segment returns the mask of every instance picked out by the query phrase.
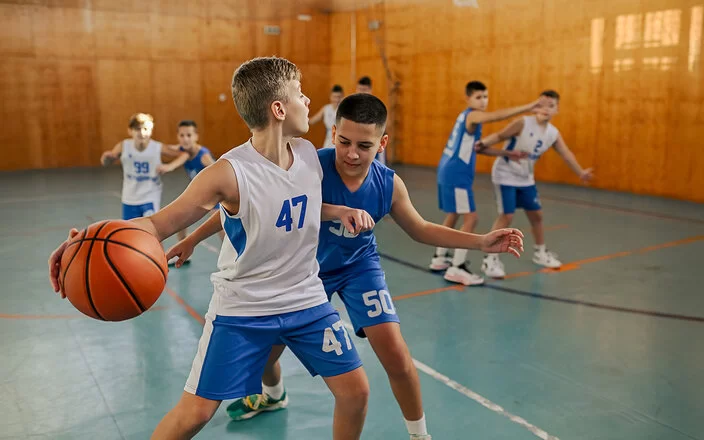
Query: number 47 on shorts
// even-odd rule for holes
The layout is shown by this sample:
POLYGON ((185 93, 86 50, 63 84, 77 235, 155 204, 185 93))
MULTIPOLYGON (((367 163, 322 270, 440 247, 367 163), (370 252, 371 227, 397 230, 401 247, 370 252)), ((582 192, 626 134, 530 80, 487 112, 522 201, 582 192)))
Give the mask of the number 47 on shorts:
POLYGON ((348 333, 341 320, 337 320, 331 327, 327 327, 324 331, 324 335, 322 349, 323 352, 328 353, 333 351, 339 356, 343 354, 342 345, 337 338, 335 334, 337 331, 338 335, 341 331, 345 339, 347 350, 352 350, 352 344, 348 333))

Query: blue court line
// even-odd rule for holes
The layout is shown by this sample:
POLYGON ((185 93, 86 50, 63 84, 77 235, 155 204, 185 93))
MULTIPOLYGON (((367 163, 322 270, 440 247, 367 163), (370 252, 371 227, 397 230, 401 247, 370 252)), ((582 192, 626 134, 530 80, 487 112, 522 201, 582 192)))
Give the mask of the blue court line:
MULTIPOLYGON (((485 283, 484 285, 478 286, 473 286, 472 289, 483 287, 515 295, 530 297, 538 299, 551 301, 618 312, 678 320, 704 323, 704 317, 677 314, 610 305, 575 299, 566 298, 502 286, 494 283, 485 283)), ((404 260, 382 253, 378 253, 381 257, 415 270, 434 275, 438 275, 442 272, 433 272, 426 268, 404 260)))

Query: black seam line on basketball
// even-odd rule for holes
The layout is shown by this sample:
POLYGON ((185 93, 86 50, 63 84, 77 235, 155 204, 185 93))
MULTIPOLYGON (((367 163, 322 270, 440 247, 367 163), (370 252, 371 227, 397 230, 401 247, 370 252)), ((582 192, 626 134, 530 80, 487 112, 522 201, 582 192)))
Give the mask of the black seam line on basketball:
MULTIPOLYGON (((94 245, 95 241, 96 241, 94 237, 98 235, 103 228, 109 223, 106 221, 97 229, 95 233, 93 238, 91 238, 91 244, 86 257, 85 281, 86 283, 86 292, 90 303, 97 316, 102 320, 105 321, 105 318, 98 312, 97 308, 94 303, 90 290, 89 270, 90 266, 90 256, 92 252, 94 245)), ((86 233, 87 236, 87 230, 86 233)))
POLYGON ((110 240, 99 240, 104 242, 103 251, 104 249, 104 255, 107 262, 113 270, 127 290, 130 296, 131 296, 141 313, 145 312, 147 309, 141 302, 135 294, 116 266, 112 262, 108 254, 108 248, 107 244, 110 240))
MULTIPOLYGON (((109 241, 112 243, 121 245, 137 252, 143 255, 155 264, 161 273, 165 281, 167 280, 166 274, 158 263, 147 254, 135 248, 130 245, 123 242, 112 240, 110 238, 111 236, 120 231, 129 230, 136 230, 144 232, 147 234, 152 235, 143 229, 139 228, 133 228, 127 227, 125 228, 121 228, 113 231, 103 240, 109 241)), ((97 240, 102 240, 101 238, 97 240)))
POLYGON ((81 247, 84 242, 83 238, 87 233, 87 227, 83 232, 83 236, 75 242, 68 245, 64 251, 65 252, 72 246, 78 244, 78 248, 73 255, 69 261, 66 267, 63 271, 63 276, 60 284, 60 288, 65 285, 65 279, 72 262, 73 262, 81 247))
MULTIPOLYGON (((516 295, 531 297, 537 299, 545 300, 600 309, 632 314, 695 322, 704 322, 704 317, 677 314, 655 311, 608 305, 586 301, 566 298, 515 289, 498 285, 491 283, 485 283, 480 286, 475 286, 472 288, 483 287, 500 291, 516 295)), ((423 267, 386 254, 378 254, 384 258, 410 268, 429 274, 438 275, 442 274, 442 272, 435 273, 423 267)))

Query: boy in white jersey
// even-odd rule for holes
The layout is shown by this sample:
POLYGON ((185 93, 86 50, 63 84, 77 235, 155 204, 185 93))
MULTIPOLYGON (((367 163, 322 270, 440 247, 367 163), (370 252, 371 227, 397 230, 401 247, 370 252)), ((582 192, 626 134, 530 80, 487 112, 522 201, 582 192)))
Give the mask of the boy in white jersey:
MULTIPOLYGON (((353 232, 358 233, 374 226, 371 217, 359 210, 321 205, 322 170, 312 143, 296 137, 308 131, 308 99, 300 90, 300 70, 285 58, 254 58, 238 67, 232 79, 232 96, 238 111, 252 132, 251 140, 225 154, 214 164, 204 169, 177 199, 153 216, 134 220, 135 225, 147 230, 161 241, 206 215, 219 203, 223 227, 227 235, 218 262, 219 271, 210 277, 215 288, 196 356, 180 402, 159 422, 152 439, 181 439, 194 437, 211 418, 222 401, 261 392, 261 375, 273 345, 285 343, 313 375, 320 373, 335 397, 333 439, 356 439, 360 437, 366 412, 369 385, 358 355, 337 313, 327 300, 315 257, 321 217, 325 220, 339 219, 353 232), (342 343, 332 351, 328 342, 334 337, 342 343)), ((49 260, 51 282, 55 291, 59 292, 60 259, 68 241, 54 251, 49 260)))
MULTIPOLYGON (((488 104, 488 91, 486 86, 478 81, 470 81, 465 87, 467 107, 456 119, 452 132, 444 149, 438 168, 437 178, 439 207, 446 215, 443 226, 454 228, 461 214, 462 218, 461 231, 472 233, 478 222, 472 189, 475 171, 475 142, 481 138, 482 127, 484 123, 501 121, 521 113, 533 110, 540 104, 539 99, 526 105, 490 112, 486 111, 488 104)), ((446 270, 444 277, 447 281, 468 285, 476 285, 483 284, 484 278, 470 272, 466 249, 455 249, 453 257, 448 258, 448 247, 438 247, 428 267, 434 271, 446 270)), ((504 155, 509 159, 518 157, 513 151, 497 151, 491 153, 504 155)))
MULTIPOLYGON (((499 215, 491 229, 505 228, 511 224, 516 208, 523 208, 530 223, 535 242, 534 263, 549 268, 559 268, 561 263, 554 254, 546 249, 544 238, 542 210, 538 195, 533 171, 535 161, 552 146, 581 180, 586 183, 593 178, 592 169, 583 169, 562 138, 558 130, 549 122, 558 111, 559 103, 559 94, 553 90, 547 90, 540 94, 543 103, 534 116, 524 116, 513 121, 501 131, 478 141, 475 146, 476 150, 481 153, 489 152, 496 155, 494 150, 487 148, 501 141, 506 141, 502 151, 517 151, 524 156, 519 161, 509 161, 502 157, 497 158, 492 169, 492 181, 494 185, 499 215)), ((494 278, 503 278, 505 274, 504 266, 497 254, 488 254, 483 260, 482 271, 488 276, 494 278)))
MULTIPOLYGON (((323 172, 322 194, 323 202, 363 209, 376 221, 390 214, 404 231, 415 240, 432 245, 453 245, 468 248, 506 252, 518 256, 522 250, 522 233, 512 229, 497 231, 484 235, 468 234, 425 221, 413 206, 404 182, 394 171, 374 160, 375 154, 387 147, 389 136, 385 134, 387 111, 381 100, 369 94, 353 94, 339 104, 334 127, 335 149, 322 150, 318 152, 323 172)), ((356 235, 347 233, 338 222, 324 222, 320 230, 317 256, 322 280, 329 298, 337 292, 345 305, 356 333, 359 337, 366 337, 387 373, 388 379, 404 418, 411 440, 430 440, 426 425, 419 378, 407 346, 401 334, 400 325, 381 265, 373 230, 356 235)), ((283 384, 280 366, 275 361, 284 349, 280 346, 273 350, 263 377, 264 393, 235 401, 226 409, 234 420, 248 419, 263 411, 271 411, 286 407, 288 400, 283 384)), ((168 257, 179 256, 181 261, 189 257, 197 243, 221 228, 221 223, 210 220, 168 251, 168 257)))
POLYGON ((326 129, 326 135, 321 148, 335 148, 332 139, 332 127, 335 121, 335 115, 337 107, 344 96, 343 87, 337 84, 332 87, 330 94, 329 103, 325 105, 315 114, 310 119, 310 124, 314 124, 323 121, 326 129))
POLYGON ((122 206, 122 219, 127 220, 150 215, 159 210, 162 192, 161 174, 175 170, 189 159, 186 153, 174 151, 173 147, 151 139, 154 123, 154 118, 150 114, 138 113, 131 116, 128 125, 128 133, 131 138, 119 142, 110 150, 104 152, 101 157, 101 162, 104 167, 110 165, 119 159, 123 169, 122 206), (162 155, 176 159, 164 165, 161 159, 162 155))

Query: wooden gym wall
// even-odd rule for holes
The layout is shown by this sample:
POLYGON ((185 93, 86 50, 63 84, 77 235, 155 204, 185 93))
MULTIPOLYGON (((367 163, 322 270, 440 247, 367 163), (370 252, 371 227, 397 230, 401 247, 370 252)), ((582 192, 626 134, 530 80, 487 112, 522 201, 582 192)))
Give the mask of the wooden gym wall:
MULTIPOLYGON (((176 143, 176 125, 180 119, 195 119, 200 127, 202 143, 219 154, 246 140, 250 134, 236 113, 229 87, 234 69, 242 62, 255 56, 276 55, 287 57, 299 65, 304 74, 303 88, 315 103, 328 102, 330 54, 329 15, 314 15, 311 21, 297 21, 289 3, 283 6, 270 1, 222 2, 200 0, 158 1, 126 0, 60 0, 0 1, 0 116, 3 122, 0 138, 3 154, 0 170, 98 165, 101 152, 125 137, 127 121, 132 112, 148 112, 155 116, 155 140, 176 143), (264 25, 280 26, 280 35, 264 35, 264 25), (264 19, 274 16, 295 18, 264 19)), ((320 123, 311 130, 311 139, 323 140, 324 130, 320 123)))
MULTIPOLYGON (((560 113, 553 121, 583 166, 594 166, 597 177, 593 187, 664 196, 704 202, 704 74, 702 36, 704 0, 650 0, 643 2, 617 0, 479 0, 479 9, 454 7, 451 1, 386 0, 382 11, 384 42, 392 69, 401 82, 398 159, 405 163, 436 167, 456 116, 464 107, 464 85, 473 78, 485 82, 490 90, 490 110, 523 104, 535 99, 541 90, 552 87, 562 94, 560 113)), ((367 43, 373 37, 362 17, 366 11, 357 11, 357 74, 368 71, 382 78, 378 56, 367 43)), ((577 178, 553 151, 540 160, 535 170, 538 180, 576 184, 577 178)), ((343 31, 340 36, 333 35, 334 61, 339 48, 349 46, 349 32, 343 31)), ((350 22, 350 13, 332 15, 335 29, 350 22)), ((493 160, 480 156, 478 171, 489 172, 493 160)), ((498 123, 485 126, 484 134, 495 132, 506 124, 498 123)), ((340 78, 349 66, 332 65, 333 82, 338 69, 340 78)))

